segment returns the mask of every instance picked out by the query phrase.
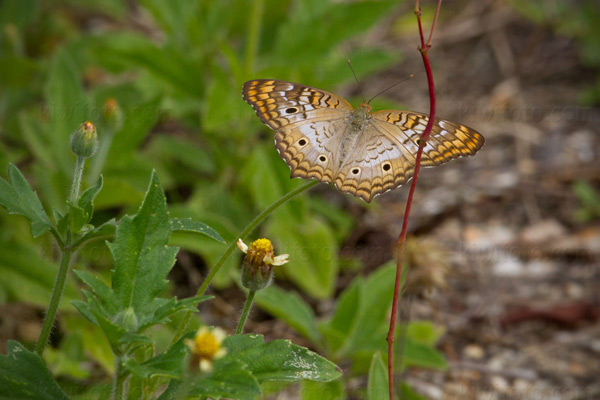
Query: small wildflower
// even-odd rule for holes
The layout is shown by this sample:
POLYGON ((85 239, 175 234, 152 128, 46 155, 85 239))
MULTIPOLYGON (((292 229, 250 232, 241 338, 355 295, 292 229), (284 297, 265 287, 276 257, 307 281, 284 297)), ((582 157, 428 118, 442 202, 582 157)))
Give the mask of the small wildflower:
POLYGON ((237 242, 238 247, 246 254, 242 266, 242 284, 247 288, 251 290, 260 290, 265 288, 271 283, 273 275, 273 266, 279 266, 288 263, 289 254, 284 254, 275 256, 272 243, 267 239, 257 239, 248 246, 240 239, 237 242))
POLYGON ((72 151, 77 157, 88 158, 94 155, 98 147, 98 139, 95 126, 91 122, 87 121, 80 126, 71 136, 70 142, 72 151))
POLYGON ((206 326, 199 329, 196 333, 194 339, 186 339, 185 343, 190 350, 192 358, 191 359, 191 364, 194 368, 198 368, 202 372, 208 372, 212 371, 212 364, 214 360, 221 358, 226 354, 227 350, 222 347, 222 343, 226 336, 224 329, 206 326))

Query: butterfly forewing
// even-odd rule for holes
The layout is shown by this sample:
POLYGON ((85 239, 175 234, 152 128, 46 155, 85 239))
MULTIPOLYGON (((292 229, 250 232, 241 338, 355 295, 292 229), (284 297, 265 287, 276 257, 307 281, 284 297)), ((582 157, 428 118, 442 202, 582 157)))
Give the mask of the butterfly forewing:
MULTIPOLYGON (((329 92, 303 85, 277 80, 264 79, 248 81, 243 85, 243 98, 251 105, 262 122, 276 131, 275 140, 277 150, 290 168, 292 177, 313 178, 323 182, 333 182, 341 191, 353 194, 368 202, 377 195, 404 184, 413 176, 415 159, 418 148, 419 139, 427 124, 428 115, 406 111, 386 110, 370 114, 357 111, 344 99, 329 92)), ((480 149, 484 142, 483 135, 465 126, 436 118, 429 140, 424 148, 422 159, 422 166, 434 166, 462 156, 472 155, 480 149)))

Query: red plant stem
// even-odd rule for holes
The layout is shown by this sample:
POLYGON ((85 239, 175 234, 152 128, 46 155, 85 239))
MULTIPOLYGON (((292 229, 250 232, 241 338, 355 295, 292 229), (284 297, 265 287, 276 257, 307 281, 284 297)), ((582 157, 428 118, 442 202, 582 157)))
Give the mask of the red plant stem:
POLYGON ((389 329, 386 339, 388 343, 388 369, 389 391, 389 399, 394 400, 393 347, 394 349, 396 319, 402 273, 402 258, 405 246, 408 222, 413 198, 420 169, 423 150, 432 130, 435 118, 436 105, 435 91, 433 77, 428 52, 431 47, 431 40, 439 12, 442 0, 438 0, 436 11, 427 43, 424 42, 424 38, 421 20, 421 12, 418 0, 416 0, 415 14, 417 18, 421 44, 419 48, 423 61, 428 82, 430 102, 430 111, 427 125, 419 140, 419 147, 416 155, 413 179, 410 187, 403 219, 402 229, 397 242, 397 258, 396 275, 389 329))

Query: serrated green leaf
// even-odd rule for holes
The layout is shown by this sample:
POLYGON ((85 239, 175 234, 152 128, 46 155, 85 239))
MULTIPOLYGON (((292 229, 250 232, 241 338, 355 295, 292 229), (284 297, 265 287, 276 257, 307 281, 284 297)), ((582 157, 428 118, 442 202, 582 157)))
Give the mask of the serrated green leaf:
POLYGON ((320 381, 330 381, 338 378, 341 374, 335 364, 307 349, 293 344, 288 340, 275 340, 268 343, 258 344, 263 341, 262 336, 258 335, 251 335, 251 343, 242 335, 236 335, 226 338, 223 346, 231 350, 226 357, 247 363, 252 373, 260 382, 271 381, 284 381, 291 382, 304 379, 320 381), (246 346, 241 350, 235 350, 241 347, 236 341, 242 341, 246 346))
POLYGON ((213 372, 209 375, 201 379, 196 380, 190 394, 197 396, 204 396, 218 398, 229 398, 243 400, 253 400, 256 396, 262 394, 257 380, 248 369, 248 367, 243 361, 229 359, 229 360, 222 359, 215 362, 213 372))
POLYGON ((49 219, 42 206, 37 194, 33 191, 25 178, 15 165, 9 164, 8 170, 10 182, 0 178, 0 204, 11 214, 18 214, 23 216, 31 221, 31 231, 33 236, 37 237, 49 230, 52 226, 49 219))
POLYGON ((112 276, 113 301, 115 309, 122 310, 132 306, 137 313, 147 313, 153 311, 157 294, 161 291, 166 282, 165 277, 174 264, 177 248, 166 246, 171 230, 166 207, 166 201, 156 173, 152 173, 151 182, 141 207, 134 217, 126 216, 121 219, 116 231, 114 242, 108 245, 116 264, 112 276))
POLYGON ((315 346, 322 346, 322 338, 316 326, 314 311, 310 307, 297 293, 285 291, 276 286, 270 286, 256 294, 255 300, 259 306, 272 315, 284 321, 303 336, 312 341, 315 346))
POLYGON ((69 399, 53 378, 50 372, 40 357, 36 354, 27 350, 22 344, 11 340, 7 342, 8 351, 7 355, 0 355, 0 397, 8 399, 53 400, 69 399))
POLYGON ((367 400, 385 400, 389 399, 387 370, 379 352, 376 352, 373 356, 369 370, 367 392, 368 390, 367 400))
POLYGON ((219 233, 209 226, 201 222, 192 220, 191 218, 174 218, 170 220, 171 228, 173 232, 179 231, 199 233, 207 236, 221 243, 225 243, 224 239, 219 235, 219 233))

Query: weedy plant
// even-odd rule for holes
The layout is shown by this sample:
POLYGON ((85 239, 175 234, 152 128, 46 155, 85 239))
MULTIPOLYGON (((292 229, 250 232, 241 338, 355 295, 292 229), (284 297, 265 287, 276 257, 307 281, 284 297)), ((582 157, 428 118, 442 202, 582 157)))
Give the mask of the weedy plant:
MULTIPOLYGON (((87 270, 75 270, 76 275, 89 288, 83 290, 85 300, 72 303, 86 319, 100 328, 109 344, 115 360, 112 399, 137 398, 184 399, 190 396, 246 399, 261 394, 260 383, 273 381, 292 381, 304 379, 328 382, 339 377, 340 373, 334 364, 309 350, 285 340, 277 340, 266 343, 260 335, 237 335, 224 338, 220 330, 200 330, 195 334, 186 330, 183 336, 161 352, 149 332, 151 327, 168 322, 179 311, 195 312, 198 303, 209 300, 211 296, 198 296, 184 299, 158 297, 167 282, 165 278, 174 264, 178 249, 167 244, 172 231, 185 231, 199 233, 218 241, 223 241, 215 230, 197 221, 169 217, 166 200, 157 175, 153 172, 143 201, 137 213, 96 226, 91 224, 94 199, 102 187, 102 178, 79 196, 79 187, 85 162, 97 149, 96 129, 87 121, 72 136, 71 145, 77 159, 71 192, 65 214, 53 209, 52 217, 46 214, 39 199, 18 169, 12 164, 9 168, 10 181, 0 180, 0 204, 11 213, 25 216, 31 223, 31 232, 35 237, 50 232, 57 242, 61 255, 60 267, 42 330, 34 353, 17 341, 8 341, 8 355, 0 357, 0 397, 31 399, 65 399, 69 398, 54 379, 41 357, 51 331, 71 260, 77 250, 93 239, 112 237, 108 244, 114 263, 109 284, 87 270)), ((266 261, 262 257, 260 263, 276 263, 277 258, 266 261)))
MULTIPOLYGON (((396 1, 360 2, 310 1, 284 2, 277 0, 220 2, 143 0, 139 6, 153 20, 160 42, 136 29, 81 31, 82 19, 94 17, 101 6, 96 2, 73 0, 65 3, 27 0, 0 3, 2 64, 0 103, 3 140, 0 144, 0 162, 8 168, 8 179, 0 181, 0 203, 12 214, 24 215, 30 222, 0 212, 3 224, 12 226, 0 235, 0 297, 4 300, 29 302, 47 310, 43 329, 32 352, 28 343, 8 342, 8 354, 0 356, 0 398, 3 394, 39 399, 161 398, 174 399, 186 396, 248 399, 274 391, 289 382, 300 381, 303 399, 340 399, 349 395, 378 399, 387 398, 385 337, 393 288, 395 263, 382 265, 371 276, 359 276, 341 292, 332 315, 317 316, 308 302, 333 299, 337 274, 351 263, 339 258, 337 250, 355 223, 346 212, 316 197, 297 196, 314 185, 289 180, 289 172, 272 148, 272 140, 250 134, 259 126, 239 94, 242 81, 258 76, 280 76, 329 88, 354 78, 338 73, 347 58, 352 58, 360 78, 397 62, 399 53, 360 44, 360 36, 398 6, 396 1), (236 241, 246 240, 262 222, 261 235, 271 238, 276 248, 289 254, 290 263, 277 269, 279 274, 294 283, 303 295, 271 285, 254 293, 254 303, 298 331, 320 355, 286 341, 265 342, 259 335, 223 335, 217 328, 201 327, 195 313, 199 302, 210 308, 209 285, 220 289, 240 280, 236 241), (168 277, 178 247, 201 256, 211 270, 193 298, 170 299, 168 277), (96 122, 99 134, 98 151, 86 161, 76 159, 75 175, 68 145, 71 130, 86 119, 96 122), (46 344, 60 311, 60 336, 46 344), (368 385, 356 391, 349 382, 368 375, 368 385), (80 194, 79 181, 94 183, 80 194), (67 271, 73 266, 77 280, 67 271)), ((395 367, 447 368, 444 358, 434 347, 441 331, 428 322, 413 322, 407 327, 404 354, 395 367)), ((127 14, 126 2, 115 0, 102 5, 102 15, 118 25, 127 14)), ((77 131, 84 142, 93 125, 86 123, 77 131)), ((407 387, 403 387, 404 398, 420 398, 407 387)))

